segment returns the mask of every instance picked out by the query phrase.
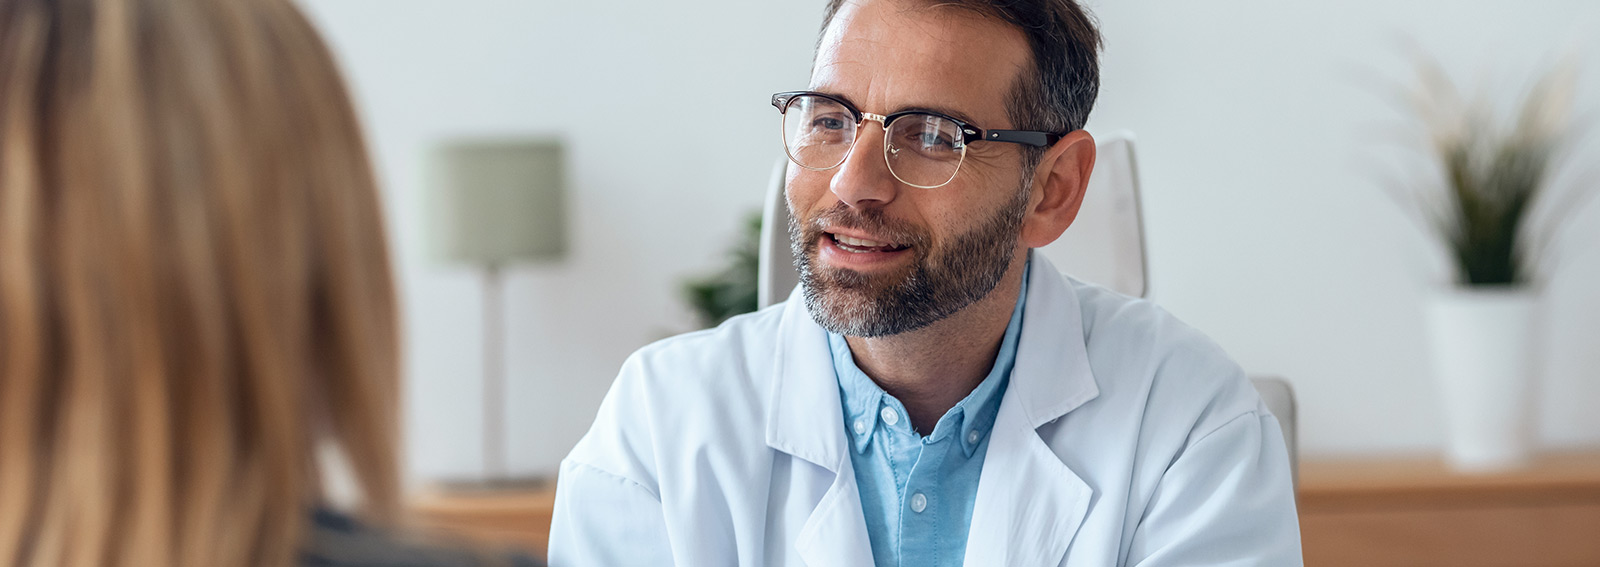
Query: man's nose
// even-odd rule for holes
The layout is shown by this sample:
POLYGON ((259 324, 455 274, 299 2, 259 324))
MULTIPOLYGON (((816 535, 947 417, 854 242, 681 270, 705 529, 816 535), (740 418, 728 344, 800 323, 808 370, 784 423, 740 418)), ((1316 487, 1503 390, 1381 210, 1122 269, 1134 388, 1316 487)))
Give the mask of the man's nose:
POLYGON ((894 200, 901 188, 901 184, 888 169, 883 150, 885 130, 877 121, 862 121, 854 146, 845 162, 838 167, 830 183, 830 189, 841 202, 853 208, 868 208, 885 206, 894 200))

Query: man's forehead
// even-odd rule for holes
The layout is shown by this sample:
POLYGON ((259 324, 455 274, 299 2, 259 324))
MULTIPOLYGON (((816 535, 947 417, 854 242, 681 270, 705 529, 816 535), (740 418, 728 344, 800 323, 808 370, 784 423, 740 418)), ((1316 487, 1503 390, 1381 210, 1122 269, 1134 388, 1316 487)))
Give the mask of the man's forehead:
POLYGON ((1027 42, 1020 31, 1004 23, 981 16, 972 11, 918 0, 849 0, 842 5, 827 28, 820 43, 811 83, 812 89, 846 96, 865 111, 887 113, 906 108, 942 108, 960 111, 992 128, 995 120, 1004 120, 1005 101, 1014 80, 1028 62, 1027 42))

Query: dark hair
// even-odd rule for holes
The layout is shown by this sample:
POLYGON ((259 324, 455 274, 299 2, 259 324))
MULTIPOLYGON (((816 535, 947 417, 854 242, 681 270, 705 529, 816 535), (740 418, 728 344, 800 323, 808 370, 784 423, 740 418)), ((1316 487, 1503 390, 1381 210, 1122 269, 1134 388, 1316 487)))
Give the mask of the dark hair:
MULTIPOLYGON (((1097 97, 1099 82, 1098 54, 1102 41, 1093 18, 1074 0, 922 0, 932 6, 966 9, 983 16, 1003 21, 1023 31, 1031 49, 1032 67, 1019 76, 1011 91, 1007 111, 1014 128, 1064 133, 1082 129, 1097 97)), ((844 0, 828 0, 822 28, 824 34, 844 0)), ((1028 152, 1030 168, 1044 152, 1041 147, 1028 152)))

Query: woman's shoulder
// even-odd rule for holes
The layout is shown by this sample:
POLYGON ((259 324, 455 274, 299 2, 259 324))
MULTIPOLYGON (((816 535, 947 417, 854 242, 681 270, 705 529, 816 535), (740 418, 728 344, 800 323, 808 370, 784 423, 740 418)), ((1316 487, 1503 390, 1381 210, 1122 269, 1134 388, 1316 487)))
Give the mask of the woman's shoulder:
POLYGON ((368 526, 349 516, 327 509, 314 511, 312 526, 301 561, 302 567, 538 567, 544 564, 524 554, 514 552, 482 550, 461 546, 440 545, 398 535, 392 532, 368 526))

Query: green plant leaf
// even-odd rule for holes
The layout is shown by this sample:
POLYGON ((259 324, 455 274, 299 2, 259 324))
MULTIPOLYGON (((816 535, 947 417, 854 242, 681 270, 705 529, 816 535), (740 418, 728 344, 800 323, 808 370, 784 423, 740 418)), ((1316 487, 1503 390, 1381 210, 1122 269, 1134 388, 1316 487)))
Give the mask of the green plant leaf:
POLYGON ((1446 80, 1437 65, 1422 64, 1419 70, 1423 86, 1419 101, 1438 100, 1440 104, 1418 106, 1442 171, 1445 189, 1439 213, 1430 219, 1449 249, 1456 268, 1456 281, 1463 285, 1524 285, 1532 279, 1526 242, 1529 238, 1528 216, 1544 195, 1552 164, 1564 139, 1563 121, 1570 99, 1570 81, 1543 76, 1526 94, 1515 117, 1498 123, 1486 104, 1462 105, 1456 88, 1446 80))
POLYGON ((728 252, 729 264, 716 273, 689 281, 683 287, 684 298, 694 310, 703 327, 713 327, 735 316, 755 311, 758 307, 759 245, 762 217, 758 211, 748 216, 741 237, 728 252))

